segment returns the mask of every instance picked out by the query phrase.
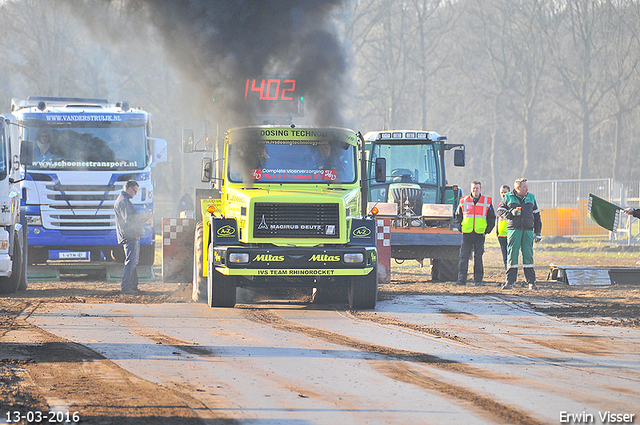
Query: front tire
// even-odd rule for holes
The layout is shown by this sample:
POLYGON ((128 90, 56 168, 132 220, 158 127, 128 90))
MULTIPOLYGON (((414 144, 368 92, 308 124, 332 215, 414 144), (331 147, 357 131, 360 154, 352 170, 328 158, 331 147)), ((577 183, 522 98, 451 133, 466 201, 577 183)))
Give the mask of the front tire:
POLYGON ((316 304, 332 304, 343 303, 348 300, 348 291, 351 281, 347 280, 341 279, 335 282, 327 283, 318 288, 313 288, 312 295, 312 302, 316 304))
POLYGON ((192 300, 195 302, 207 302, 207 278, 203 276, 204 264, 204 254, 203 256, 204 248, 203 246, 204 242, 204 226, 203 222, 198 222, 196 225, 194 241, 193 273, 192 290, 192 300))
POLYGON ((20 275, 20 280, 18 286, 18 291, 26 291, 28 284, 27 278, 28 258, 28 229, 26 223, 23 226, 23 231, 21 244, 20 249, 23 258, 21 262, 22 268, 20 275))
MULTIPOLYGON (((17 290, 19 291, 23 291, 27 290, 28 285, 27 276, 27 262, 23 260, 21 263, 21 269, 20 273, 18 286, 17 290)), ((21 251, 21 256, 22 254, 25 251, 21 251)))
MULTIPOLYGON (((5 277, 0 277, 0 294, 6 294, 13 293, 18 291, 20 287, 24 272, 22 247, 18 235, 14 235, 14 242, 12 260, 12 272, 11 276, 5 277)), ((26 275, 24 278, 26 288, 26 275)))
POLYGON ((378 287, 378 282, 377 267, 374 267, 372 271, 367 276, 352 276, 348 294, 349 306, 353 309, 374 309, 377 303, 378 287))
MULTIPOLYGON (((210 259, 207 280, 207 294, 209 307, 222 307, 231 308, 235 306, 236 302, 236 287, 237 277, 226 276, 216 271, 210 259)), ((209 259, 213 258, 212 249, 210 244, 209 253, 209 259)))

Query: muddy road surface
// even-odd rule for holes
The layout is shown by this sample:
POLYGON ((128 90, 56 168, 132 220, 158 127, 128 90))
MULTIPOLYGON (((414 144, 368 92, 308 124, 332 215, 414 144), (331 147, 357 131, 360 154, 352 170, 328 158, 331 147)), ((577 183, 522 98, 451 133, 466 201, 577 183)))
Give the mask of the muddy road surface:
POLYGON ((213 309, 189 302, 189 286, 152 282, 141 284, 142 295, 120 295, 117 283, 91 282, 81 278, 32 284, 26 292, 0 298, 0 423, 33 423, 41 415, 43 423, 136 424, 435 424, 474 423, 501 424, 640 423, 640 365, 639 286, 571 287, 544 280, 544 267, 537 271, 542 283, 538 292, 520 288, 505 293, 496 286, 502 278, 498 268, 487 267, 487 287, 461 287, 431 282, 427 271, 408 269, 394 274, 391 285, 382 285, 377 310, 355 312, 340 304, 318 306, 301 299, 252 300, 233 309, 213 309))

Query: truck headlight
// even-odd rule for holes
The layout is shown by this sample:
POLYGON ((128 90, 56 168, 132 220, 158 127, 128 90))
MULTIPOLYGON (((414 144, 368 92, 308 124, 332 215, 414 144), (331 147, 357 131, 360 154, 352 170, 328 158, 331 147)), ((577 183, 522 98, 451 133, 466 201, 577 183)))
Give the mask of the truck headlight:
POLYGON ((345 253, 343 257, 344 262, 353 264, 358 263, 363 263, 364 261, 364 257, 363 253, 345 253))
POLYGON ((8 252, 8 246, 9 234, 6 230, 2 229, 0 229, 0 253, 5 254, 9 253, 8 252))
POLYGON ((29 226, 42 226, 42 219, 40 215, 26 215, 26 221, 29 226))
POLYGON ((247 253, 230 253, 228 259, 229 263, 244 264, 249 263, 249 254, 247 253))

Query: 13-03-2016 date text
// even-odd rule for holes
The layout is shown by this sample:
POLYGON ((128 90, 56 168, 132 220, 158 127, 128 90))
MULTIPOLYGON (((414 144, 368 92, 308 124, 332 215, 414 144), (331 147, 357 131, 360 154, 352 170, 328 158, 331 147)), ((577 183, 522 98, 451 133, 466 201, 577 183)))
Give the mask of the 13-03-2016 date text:
POLYGON ((42 423, 53 423, 57 424, 64 423, 78 423, 80 420, 80 416, 79 412, 57 411, 20 411, 17 410, 13 411, 7 411, 5 416, 7 424, 12 423, 17 423, 25 420, 27 424, 35 423, 33 424, 42 423))

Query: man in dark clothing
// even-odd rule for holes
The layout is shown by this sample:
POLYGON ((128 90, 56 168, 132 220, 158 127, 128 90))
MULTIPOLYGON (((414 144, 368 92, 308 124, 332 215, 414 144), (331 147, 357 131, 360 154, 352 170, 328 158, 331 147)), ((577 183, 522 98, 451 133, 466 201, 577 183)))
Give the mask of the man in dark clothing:
POLYGON ((336 150, 329 144, 320 144, 317 148, 317 156, 313 160, 314 163, 313 168, 327 170, 336 170, 339 174, 343 174, 347 169, 345 160, 337 155, 336 150))
POLYGON ((123 190, 118 197, 114 205, 116 220, 116 226, 118 243, 124 245, 125 258, 124 269, 121 287, 121 292, 131 294, 139 292, 138 287, 137 264, 138 264, 140 248, 140 239, 143 233, 143 223, 150 218, 151 212, 139 213, 131 202, 131 199, 135 197, 139 187, 138 183, 132 179, 126 182, 123 190))
POLYGON ((466 285, 469 259, 472 252, 474 256, 474 283, 477 287, 483 285, 483 262, 482 258, 484 251, 485 234, 491 233, 495 225, 495 213, 493 209, 491 197, 486 197, 481 194, 481 184, 478 180, 471 183, 471 194, 461 198, 459 205, 456 211, 455 218, 463 234, 463 240, 461 246, 459 255, 458 274, 456 285, 466 285))
POLYGON ((179 218, 181 212, 186 211, 194 211, 195 206, 193 198, 194 190, 191 186, 184 195, 180 199, 178 203, 178 209, 177 213, 179 218))
POLYGON ((514 190, 506 194, 500 203, 497 211, 498 215, 507 219, 507 261, 506 282, 502 289, 512 289, 517 277, 519 252, 522 252, 525 279, 531 289, 536 289, 535 282, 535 273, 533 261, 533 243, 541 240, 541 229, 542 225, 539 210, 534 195, 528 192, 528 184, 526 179, 522 178, 515 181, 514 190))

